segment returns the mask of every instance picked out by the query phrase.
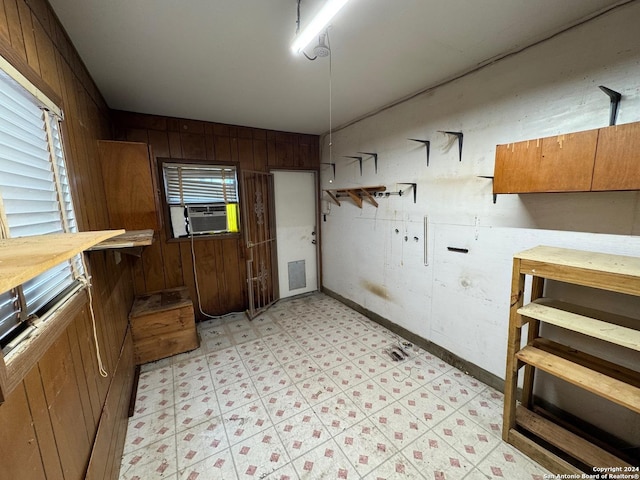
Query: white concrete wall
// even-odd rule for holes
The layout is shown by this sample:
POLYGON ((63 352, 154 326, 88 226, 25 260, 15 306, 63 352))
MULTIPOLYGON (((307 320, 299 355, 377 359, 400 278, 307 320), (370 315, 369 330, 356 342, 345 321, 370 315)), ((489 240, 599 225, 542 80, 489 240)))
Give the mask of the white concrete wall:
MULTIPOLYGON (((324 195, 322 208, 327 215, 322 227, 324 286, 494 374, 504 378, 512 254, 540 244, 640 256, 640 192, 501 195, 493 205, 491 180, 477 177, 493 174, 495 145, 607 126, 609 117, 609 98, 597 88, 602 84, 623 94, 617 123, 640 122, 640 2, 633 3, 497 63, 335 132, 331 157, 337 165, 335 182, 330 168, 322 168, 321 188, 385 185, 391 191, 408 188, 399 182, 417 182, 417 204, 411 194, 378 199, 379 209, 365 203, 362 210, 346 199, 339 208, 324 195), (361 150, 379 153, 378 174, 371 159, 365 159, 361 177, 357 161, 341 158, 361 150), (437 130, 464 131, 463 158, 459 163, 457 143, 437 130), (425 148, 407 138, 431 139, 430 165, 427 169, 425 148), (448 246, 470 249, 467 254, 449 252, 448 246), (428 235, 424 237, 423 218, 428 217, 428 235), (426 241, 429 265, 422 259, 426 241)), ((568 392, 561 386, 544 389, 543 394, 560 405, 636 443, 640 435, 638 415, 616 410, 617 422, 592 412, 599 402, 568 392)), ((639 301, 603 298, 606 307, 639 318, 639 301)), ((629 366, 638 367, 638 358, 617 350, 611 355, 629 366)), ((600 296, 571 291, 579 300, 597 304, 600 296)), ((322 162, 330 162, 329 139, 324 137, 322 162)), ((583 338, 570 340, 579 345, 583 338)))

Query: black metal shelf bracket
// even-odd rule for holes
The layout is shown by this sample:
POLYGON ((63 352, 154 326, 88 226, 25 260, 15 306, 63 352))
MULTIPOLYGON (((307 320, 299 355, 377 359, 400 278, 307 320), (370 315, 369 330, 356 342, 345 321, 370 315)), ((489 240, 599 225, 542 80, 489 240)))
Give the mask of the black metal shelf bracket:
POLYGON ((360 173, 361 177, 363 173, 362 166, 363 157, 359 156, 343 156, 343 158, 349 158, 358 160, 359 164, 360 173))
POLYGON ((358 153, 371 156, 374 160, 375 175, 378 171, 378 154, 373 152, 356 152, 358 153))
POLYGON ((463 138, 463 133, 461 132, 449 131, 438 131, 438 132, 457 137, 458 141, 459 151, 459 161, 463 160, 462 159, 463 138))
MULTIPOLYGON (((479 178, 491 179, 493 185, 494 176, 488 176, 480 175, 479 178)), ((493 196, 493 204, 496 204, 497 200, 497 194, 494 193, 493 196)))
POLYGON ((430 152, 430 141, 428 140, 423 140, 419 139, 409 138, 408 140, 421 143, 426 147, 426 151, 427 167, 429 166, 430 152))
POLYGON ((610 99, 610 114, 609 125, 613 127, 616 123, 619 106, 622 96, 620 93, 601 85, 599 87, 610 99))
POLYGON ((333 179, 335 182, 336 176, 336 165, 335 163, 325 162, 321 162, 321 165, 329 165, 332 167, 333 175, 333 179))
MULTIPOLYGON (((404 183, 400 182, 402 183, 398 183, 398 185, 409 185, 410 187, 413 191, 413 202, 415 205, 417 198, 417 183, 404 183)), ((401 190, 398 192, 401 197, 406 191, 407 190, 403 191, 401 190)))

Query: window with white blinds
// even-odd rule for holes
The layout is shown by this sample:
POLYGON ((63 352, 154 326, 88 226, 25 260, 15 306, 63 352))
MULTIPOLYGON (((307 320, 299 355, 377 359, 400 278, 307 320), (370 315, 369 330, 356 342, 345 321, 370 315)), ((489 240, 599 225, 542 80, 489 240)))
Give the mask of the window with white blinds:
MULTIPOLYGON (((40 106, 34 96, 0 71, 0 221, 3 238, 63 232, 75 232, 77 228, 65 165, 59 126, 59 117, 40 106)), ((0 340, 4 339, 24 321, 36 314, 65 290, 74 284, 82 268, 79 258, 63 263, 34 278, 12 291, 0 293, 0 340)))
POLYGON ((238 194, 236 168, 232 166, 221 166, 178 163, 164 163, 163 168, 165 191, 167 202, 171 205, 182 205, 224 203, 238 203, 238 194))

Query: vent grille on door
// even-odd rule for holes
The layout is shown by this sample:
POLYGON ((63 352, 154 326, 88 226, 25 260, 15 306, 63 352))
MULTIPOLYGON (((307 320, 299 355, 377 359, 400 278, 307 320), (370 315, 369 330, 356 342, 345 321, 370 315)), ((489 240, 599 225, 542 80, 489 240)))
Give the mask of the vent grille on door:
POLYGON ((306 269, 305 260, 299 260, 297 261, 288 262, 289 291, 306 287, 306 269))

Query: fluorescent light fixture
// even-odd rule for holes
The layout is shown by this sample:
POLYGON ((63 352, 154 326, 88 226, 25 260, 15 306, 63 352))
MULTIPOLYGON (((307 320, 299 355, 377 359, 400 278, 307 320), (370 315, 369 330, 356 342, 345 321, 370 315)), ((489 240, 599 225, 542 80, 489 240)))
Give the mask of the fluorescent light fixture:
POLYGON ((318 13, 305 28, 305 29, 298 34, 291 46, 293 53, 298 53, 304 49, 314 38, 317 38, 320 33, 324 29, 339 10, 346 4, 348 0, 328 0, 318 13))

